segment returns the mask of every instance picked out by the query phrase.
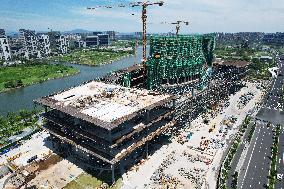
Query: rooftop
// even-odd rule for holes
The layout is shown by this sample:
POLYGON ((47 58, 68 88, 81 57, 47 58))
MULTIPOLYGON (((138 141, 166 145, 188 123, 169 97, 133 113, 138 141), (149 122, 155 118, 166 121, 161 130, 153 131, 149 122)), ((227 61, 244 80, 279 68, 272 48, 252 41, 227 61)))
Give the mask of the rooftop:
POLYGON ((161 105, 173 99, 173 96, 167 94, 163 94, 142 89, 127 88, 117 85, 103 83, 95 81, 88 82, 89 83, 49 96, 36 100, 37 103, 61 111, 70 115, 90 122, 107 129, 111 129, 124 122, 125 121, 134 117, 142 111, 152 109, 157 106, 161 105))
POLYGON ((250 63, 251 62, 240 60, 226 60, 221 62, 217 62, 215 63, 219 65, 230 66, 234 66, 238 68, 245 67, 249 65, 250 63))

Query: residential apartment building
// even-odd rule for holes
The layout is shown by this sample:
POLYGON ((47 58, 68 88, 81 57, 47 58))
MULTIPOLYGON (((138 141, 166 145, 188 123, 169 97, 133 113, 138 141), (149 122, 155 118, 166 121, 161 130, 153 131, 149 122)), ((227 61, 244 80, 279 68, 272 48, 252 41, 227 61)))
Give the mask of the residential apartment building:
POLYGON ((40 34, 38 35, 39 49, 42 57, 47 57, 51 54, 50 43, 49 36, 45 34, 40 34))
POLYGON ((53 54, 67 54, 68 52, 69 47, 69 43, 68 36, 62 35, 61 34, 59 31, 53 31, 48 33, 51 46, 51 50, 53 54))
POLYGON ((0 59, 7 61, 11 60, 11 52, 9 42, 7 36, 3 35, 0 35, 0 59))
POLYGON ((115 31, 106 31, 105 33, 109 35, 109 39, 112 41, 115 41, 116 39, 116 35, 115 31))
POLYGON ((41 58, 41 55, 39 47, 39 43, 37 35, 36 36, 35 31, 30 30, 20 29, 19 32, 20 33, 19 38, 24 48, 24 57, 27 59, 37 58, 41 58))
POLYGON ((5 30, 4 29, 0 29, 0 36, 6 35, 5 34, 5 30))

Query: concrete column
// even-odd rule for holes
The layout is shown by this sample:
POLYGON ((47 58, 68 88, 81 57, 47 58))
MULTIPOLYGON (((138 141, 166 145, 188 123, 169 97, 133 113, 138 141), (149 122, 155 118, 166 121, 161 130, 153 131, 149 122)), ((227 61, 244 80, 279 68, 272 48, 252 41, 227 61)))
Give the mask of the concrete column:
POLYGON ((174 100, 176 99, 172 100, 173 106, 174 109, 176 105, 176 100, 174 100))
POLYGON ((115 182, 114 170, 114 166, 115 165, 111 164, 112 178, 112 184, 116 183, 115 182))
POLYGON ((147 115, 146 120, 148 123, 150 119, 149 110, 147 110, 146 115, 147 113, 146 117, 147 115))
POLYGON ((148 159, 148 142, 146 142, 146 159, 148 159))

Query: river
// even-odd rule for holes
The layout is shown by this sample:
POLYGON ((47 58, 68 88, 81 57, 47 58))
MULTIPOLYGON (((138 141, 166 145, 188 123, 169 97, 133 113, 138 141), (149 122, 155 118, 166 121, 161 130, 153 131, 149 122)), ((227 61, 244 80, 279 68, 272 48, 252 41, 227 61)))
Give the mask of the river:
MULTIPOLYGON (((9 112, 14 112, 18 111, 22 109, 26 109, 30 110, 34 108, 33 100, 62 90, 67 89, 71 87, 76 86, 86 81, 92 80, 105 75, 110 72, 125 68, 133 65, 136 57, 132 56, 118 61, 116 61, 110 64, 94 67, 82 65, 77 65, 68 63, 64 63, 65 65, 69 65, 79 69, 80 73, 76 75, 57 79, 47 81, 42 83, 29 86, 17 89, 2 93, 0 93, 0 115, 5 115, 9 112)), ((142 60, 142 51, 140 46, 138 49, 136 62, 142 60)))

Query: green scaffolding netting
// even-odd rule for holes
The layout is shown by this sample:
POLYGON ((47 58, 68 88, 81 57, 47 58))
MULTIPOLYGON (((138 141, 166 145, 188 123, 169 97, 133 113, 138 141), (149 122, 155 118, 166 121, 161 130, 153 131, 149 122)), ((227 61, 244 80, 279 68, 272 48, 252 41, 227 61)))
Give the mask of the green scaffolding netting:
POLYGON ((215 40, 215 36, 212 34, 205 35, 183 35, 175 37, 154 36, 150 38, 150 58, 146 61, 147 73, 147 88, 151 89, 155 86, 159 86, 163 80, 168 79, 173 79, 189 77, 194 76, 199 76, 201 79, 206 72, 205 65, 211 67, 214 56, 215 40))

